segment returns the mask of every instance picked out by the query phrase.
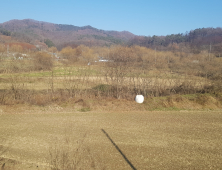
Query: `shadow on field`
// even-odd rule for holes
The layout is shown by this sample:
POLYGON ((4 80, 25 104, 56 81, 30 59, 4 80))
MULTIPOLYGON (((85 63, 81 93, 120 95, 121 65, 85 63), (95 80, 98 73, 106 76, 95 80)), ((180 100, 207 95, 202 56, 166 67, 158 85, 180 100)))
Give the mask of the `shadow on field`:
MULTIPOLYGON (((8 164, 7 159, 4 159, 3 154, 7 152, 9 150, 9 146, 5 146, 1 144, 0 145, 0 170, 4 170, 6 168, 4 168, 6 164, 7 162, 8 164)), ((4 142, 4 138, 3 141, 0 141, 1 142, 4 142)))
POLYGON ((125 160, 133 170, 137 170, 136 169, 133 165, 124 154, 120 149, 110 137, 103 128, 102 130, 101 128, 102 131, 107 137, 119 152, 123 157, 125 160))

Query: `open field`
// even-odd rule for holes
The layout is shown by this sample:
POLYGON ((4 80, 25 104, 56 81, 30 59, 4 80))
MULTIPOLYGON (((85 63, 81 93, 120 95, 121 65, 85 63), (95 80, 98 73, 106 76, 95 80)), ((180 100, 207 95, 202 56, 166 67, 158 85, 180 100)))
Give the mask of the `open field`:
POLYGON ((74 86, 78 89, 91 89, 98 85, 105 84, 122 87, 122 86, 126 86, 131 89, 135 88, 146 89, 159 89, 163 90, 170 89, 181 86, 182 84, 186 84, 194 88, 203 90, 204 86, 211 85, 211 81, 205 78, 191 75, 182 74, 171 72, 168 70, 160 70, 152 69, 145 72, 132 68, 132 72, 130 71, 123 75, 119 75, 118 71, 115 69, 108 70, 105 67, 96 65, 92 66, 78 66, 66 67, 58 65, 51 71, 34 71, 15 73, 8 73, 0 74, 0 89, 11 89, 13 85, 20 89, 27 90, 51 90, 53 83, 53 89, 69 89, 74 86))
POLYGON ((28 51, 20 46, 8 47, 0 43, 0 170, 21 170, 28 169, 63 170, 84 169, 113 170, 136 169, 140 170, 159 169, 179 170, 184 169, 197 170, 222 169, 222 66, 222 59, 219 53, 210 49, 205 47, 198 50, 185 44, 169 44, 156 49, 155 44, 157 40, 151 40, 155 43, 149 49, 144 47, 123 45, 100 47, 92 46, 88 47, 83 45, 63 48, 59 51, 54 47, 44 50, 28 51), (139 94, 145 97, 144 104, 137 104, 134 97, 139 94))
POLYGON ((0 117, 0 167, 5 170, 10 169, 55 169, 59 167, 62 169, 71 169, 70 167, 78 169, 127 169, 196 169, 221 169, 222 165, 222 143, 222 115, 220 111, 172 111, 162 112, 158 111, 136 112, 80 112, 58 108, 47 109, 43 106, 36 109, 30 110, 16 110, 8 112, 1 110, 0 117))
POLYGON ((117 52, 106 55, 111 57, 109 62, 103 63, 95 62, 91 65, 88 61, 95 61, 85 54, 80 56, 75 49, 70 48, 70 55, 61 52, 62 59, 58 62, 46 52, 33 52, 32 57, 23 60, 13 59, 3 59, 0 68, 0 170, 15 169, 21 170, 26 169, 61 170, 84 169, 105 169, 109 170, 118 169, 212 169, 221 169, 222 165, 222 117, 221 110, 222 106, 221 77, 220 61, 215 57, 211 60, 203 56, 198 58, 189 56, 185 57, 178 53, 166 57, 167 52, 156 54, 156 49, 152 55, 134 52, 126 48, 117 47, 117 52), (137 104, 134 100, 137 94, 144 94, 145 100, 143 104, 137 104))

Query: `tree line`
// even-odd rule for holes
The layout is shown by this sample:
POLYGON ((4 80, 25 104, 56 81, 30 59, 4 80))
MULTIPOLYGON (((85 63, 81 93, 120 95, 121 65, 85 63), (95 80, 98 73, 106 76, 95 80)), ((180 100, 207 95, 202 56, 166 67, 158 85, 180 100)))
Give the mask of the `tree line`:
POLYGON ((191 51, 195 53, 200 53, 202 49, 203 50, 211 50, 211 52, 218 53, 222 53, 222 28, 197 28, 199 29, 192 30, 183 34, 181 33, 177 34, 173 34, 165 36, 159 36, 153 35, 155 36, 137 36, 130 40, 128 43, 129 46, 137 45, 142 46, 149 48, 154 48, 166 50, 171 50, 172 45, 175 44, 182 47, 190 48, 191 51))

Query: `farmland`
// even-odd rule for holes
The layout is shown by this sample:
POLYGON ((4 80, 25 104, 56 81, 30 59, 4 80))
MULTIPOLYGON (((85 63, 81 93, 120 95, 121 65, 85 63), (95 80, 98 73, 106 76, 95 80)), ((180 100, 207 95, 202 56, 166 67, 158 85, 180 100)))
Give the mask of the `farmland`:
POLYGON ((59 56, 55 57, 53 51, 57 48, 52 48, 47 51, 30 51, 21 59, 21 52, 13 53, 2 52, 0 70, 0 167, 4 169, 50 169, 54 170, 63 169, 205 169, 219 169, 222 165, 220 161, 222 148, 221 143, 222 118, 221 111, 222 102, 221 83, 221 58, 211 55, 211 59, 206 53, 196 54, 177 52, 158 51, 136 46, 132 47, 117 46, 108 48, 79 46, 75 48, 67 47, 57 52, 59 56), (144 94, 145 100, 143 104, 137 104, 134 100, 136 94, 144 94), (98 56, 102 56, 107 62, 98 62, 98 56))
POLYGON ((0 122, 1 126, 0 131, 0 165, 6 169, 54 169, 58 168, 71 169, 70 167, 78 169, 129 169, 133 167, 136 169, 220 169, 222 156, 222 147, 221 143, 222 137, 221 133, 222 127, 222 117, 221 112, 213 111, 191 111, 187 112, 183 111, 174 111, 124 112, 83 112, 67 110, 61 108, 51 107, 33 108, 33 110, 22 108, 22 110, 9 110, 4 114, 5 108, 1 108, 0 122), (116 145, 125 157, 124 158, 115 146, 116 145))

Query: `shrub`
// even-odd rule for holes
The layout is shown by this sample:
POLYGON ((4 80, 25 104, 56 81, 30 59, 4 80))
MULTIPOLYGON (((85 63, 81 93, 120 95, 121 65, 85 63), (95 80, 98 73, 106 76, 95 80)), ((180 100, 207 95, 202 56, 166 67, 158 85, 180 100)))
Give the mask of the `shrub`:
POLYGON ((49 54, 41 52, 39 52, 35 54, 34 57, 33 61, 34 63, 34 69, 37 70, 51 70, 53 66, 53 62, 52 58, 49 54))
POLYGON ((56 45, 51 41, 52 40, 47 39, 44 41, 45 43, 48 47, 52 47, 56 45))

